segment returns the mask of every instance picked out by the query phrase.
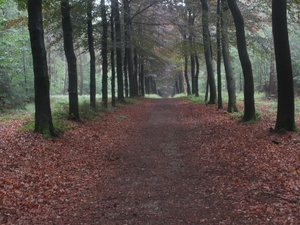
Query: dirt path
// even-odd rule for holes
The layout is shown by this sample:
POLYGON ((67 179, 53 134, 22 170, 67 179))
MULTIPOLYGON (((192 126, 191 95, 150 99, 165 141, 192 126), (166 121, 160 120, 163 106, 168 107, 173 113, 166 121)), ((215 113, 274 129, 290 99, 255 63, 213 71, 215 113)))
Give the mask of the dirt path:
POLYGON ((195 155, 189 148, 183 147, 182 143, 185 143, 187 135, 192 137, 196 135, 196 130, 184 123, 183 119, 185 116, 183 109, 186 102, 175 99, 152 100, 147 111, 139 120, 134 123, 129 136, 130 144, 124 149, 120 149, 118 154, 120 158, 114 162, 115 176, 108 182, 110 191, 110 196, 102 196, 102 205, 104 206, 101 210, 101 224, 188 224, 211 223, 218 223, 226 220, 228 210, 218 203, 219 196, 210 191, 211 179, 207 176, 203 177, 200 172, 201 168, 201 159, 199 162, 199 166, 191 165, 189 154, 195 155))
POLYGON ((72 123, 73 128, 58 139, 43 139, 40 135, 25 131, 19 132, 18 128, 24 121, 10 121, 11 124, 0 124, 0 224, 11 225, 97 225, 118 225, 209 224, 234 225, 247 224, 300 224, 300 176, 299 158, 300 138, 299 133, 273 133, 269 129, 274 123, 274 117, 266 117, 256 124, 239 123, 223 110, 216 110, 216 105, 192 104, 186 99, 162 99, 156 100, 140 99, 141 103, 136 105, 129 104, 112 113, 105 114, 100 121, 86 121, 82 123, 72 123))

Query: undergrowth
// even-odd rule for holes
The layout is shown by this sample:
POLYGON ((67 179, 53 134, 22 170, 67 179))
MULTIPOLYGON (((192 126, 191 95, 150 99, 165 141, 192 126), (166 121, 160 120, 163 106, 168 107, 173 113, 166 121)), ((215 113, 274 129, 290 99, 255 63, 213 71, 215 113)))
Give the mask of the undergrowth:
POLYGON ((195 95, 191 95, 189 96, 188 97, 188 98, 191 102, 196 103, 204 103, 205 101, 203 96, 198 96, 196 97, 195 95))

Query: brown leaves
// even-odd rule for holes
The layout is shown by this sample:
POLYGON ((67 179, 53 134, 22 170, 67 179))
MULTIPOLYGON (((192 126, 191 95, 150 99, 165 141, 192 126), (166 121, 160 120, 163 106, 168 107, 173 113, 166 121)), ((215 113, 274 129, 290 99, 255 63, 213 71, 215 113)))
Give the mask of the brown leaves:
MULTIPOLYGON (((136 120, 140 121, 140 130, 151 100, 140 100, 148 104, 128 105, 111 114, 106 114, 105 119, 99 122, 89 121, 74 125, 74 129, 58 139, 46 140, 37 134, 17 131, 23 121, 12 121, 8 124, 0 124, 0 224, 73 224, 78 222, 79 217, 93 225, 92 218, 102 219, 98 212, 115 209, 125 213, 128 196, 134 198, 133 194, 138 192, 131 183, 135 181, 132 174, 125 174, 130 188, 123 197, 118 193, 118 188, 108 185, 109 179, 122 179, 117 176, 119 170, 126 172, 123 162, 127 160, 121 153, 129 150, 131 138, 137 137, 136 120), (119 199, 113 199, 117 196, 121 196, 119 199)), ((170 143, 162 143, 163 146, 171 146, 182 151, 177 156, 181 163, 179 170, 184 170, 190 177, 177 177, 175 189, 183 193, 188 189, 193 190, 199 198, 191 197, 191 205, 199 203, 205 212, 199 220, 204 223, 214 221, 209 212, 216 213, 215 218, 222 214, 222 210, 229 213, 227 218, 223 218, 221 224, 298 224, 300 216, 300 150, 300 133, 282 133, 270 132, 269 128, 273 126, 274 115, 266 116, 257 124, 240 123, 222 110, 217 111, 214 105, 191 104, 186 100, 178 100, 178 110, 182 120, 174 121, 181 129, 172 131, 179 138, 170 143)), ((181 205, 182 218, 189 219, 190 209, 181 205)), ((139 168, 141 156, 137 153, 134 168, 139 168)), ((167 211, 158 215, 165 222, 168 218, 167 211)), ((182 199, 170 199, 169 206, 182 199)), ((146 204, 140 200, 135 200, 141 205, 146 204)), ((173 177, 164 173, 163 178, 173 177)), ((152 158, 161 160, 159 155, 152 158)), ((152 189, 149 181, 149 194, 152 189)), ((133 214, 138 218, 138 211, 133 214)), ((170 135, 166 130, 164 136, 170 135)), ((160 189, 165 190, 162 183, 160 189)), ((154 210, 153 215, 158 212, 154 210)))
POLYGON ((119 156, 114 154, 114 148, 126 145, 124 139, 126 132, 130 127, 130 115, 136 117, 139 112, 132 110, 133 106, 129 105, 111 114, 107 114, 104 121, 96 122, 86 121, 80 124, 69 122, 75 124, 73 130, 65 134, 62 138, 45 140, 39 134, 18 131, 18 127, 24 122, 20 121, 12 121, 11 124, 4 124, 0 125, 0 169, 0 224, 6 223, 13 224, 46 224, 52 221, 53 223, 62 224, 70 223, 81 216, 87 216, 88 212, 80 212, 83 205, 91 204, 94 192, 105 178, 109 172, 109 164, 114 161, 117 161, 119 156))
POLYGON ((269 132, 268 127, 273 126, 271 117, 264 117, 261 121, 256 124, 248 124, 240 123, 235 120, 230 119, 229 115, 225 114, 221 111, 215 111, 214 106, 188 105, 185 111, 187 117, 184 121, 194 121, 195 130, 188 130, 186 137, 186 141, 182 145, 191 145, 197 147, 201 157, 196 160, 190 159, 196 165, 200 163, 208 170, 223 171, 225 172, 219 175, 213 174, 208 178, 214 180, 216 190, 214 191, 223 193, 229 198, 234 205, 234 214, 238 215, 242 218, 252 218, 247 223, 299 223, 300 179, 299 168, 300 146, 297 140, 299 139, 299 133, 283 133, 269 132), (195 119, 196 110, 201 117, 195 119), (198 134, 195 140, 195 134, 198 134))

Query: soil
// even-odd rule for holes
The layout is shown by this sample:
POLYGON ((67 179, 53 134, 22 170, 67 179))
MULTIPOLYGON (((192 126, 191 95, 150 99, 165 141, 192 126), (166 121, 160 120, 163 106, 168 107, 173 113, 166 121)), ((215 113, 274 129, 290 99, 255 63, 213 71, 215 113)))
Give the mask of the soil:
POLYGON ((239 123, 233 119, 223 110, 216 110, 216 105, 210 106, 192 104, 186 99, 140 99, 140 104, 126 106, 104 116, 100 122, 88 121, 82 124, 74 124, 74 129, 58 139, 44 140, 38 135, 27 132, 6 132, 9 127, 18 127, 20 123, 0 127, 6 134, 2 133, 0 146, 2 158, 2 167, 0 199, 0 224, 118 224, 122 225, 129 224, 157 225, 164 224, 300 224, 299 190, 300 186, 299 147, 299 133, 280 134, 268 132, 274 118, 268 118, 257 125, 239 123), (287 143, 292 157, 286 157, 287 143))
POLYGON ((210 191, 214 184, 210 176, 206 175, 203 166, 200 153, 197 153, 184 144, 188 141, 192 140, 186 136, 198 136, 198 129, 206 129, 198 127, 196 130, 195 125, 191 126, 184 121, 186 114, 184 109, 186 102, 175 99, 161 99, 152 101, 147 103, 147 110, 139 119, 134 122, 129 138, 129 144, 126 148, 118 150, 118 154, 119 160, 115 161, 114 169, 117 174, 108 182, 110 192, 100 197, 103 199, 101 213, 102 216, 101 221, 105 224, 198 224, 202 222, 211 223, 218 223, 226 220, 231 211, 231 207, 229 202, 225 204, 221 201, 219 195, 210 191), (190 163, 197 157, 198 161, 197 164, 190 163))

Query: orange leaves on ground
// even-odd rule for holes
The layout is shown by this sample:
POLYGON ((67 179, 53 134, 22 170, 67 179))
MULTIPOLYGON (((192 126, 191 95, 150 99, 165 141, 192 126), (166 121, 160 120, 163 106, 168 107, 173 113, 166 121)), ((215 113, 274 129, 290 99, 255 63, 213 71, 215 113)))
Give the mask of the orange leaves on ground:
MULTIPOLYGON (((216 192, 224 193, 234 204, 234 214, 239 215, 243 218, 249 218, 249 223, 295 224, 300 223, 300 175, 299 171, 300 167, 299 161, 300 155, 299 133, 294 132, 280 133, 275 132, 269 129, 274 126, 274 115, 270 116, 264 116, 258 123, 254 124, 241 123, 222 110, 216 110, 215 106, 211 106, 187 104, 185 108, 185 123, 189 124, 193 123, 194 128, 198 134, 196 137, 187 130, 186 141, 182 145, 189 145, 192 149, 197 148, 201 155, 198 158, 190 159, 195 165, 200 164, 209 171, 219 171, 214 173, 209 177, 215 181, 216 192)), ((299 119, 296 126, 300 127, 299 119)), ((191 125, 188 129, 191 131, 191 125)))

